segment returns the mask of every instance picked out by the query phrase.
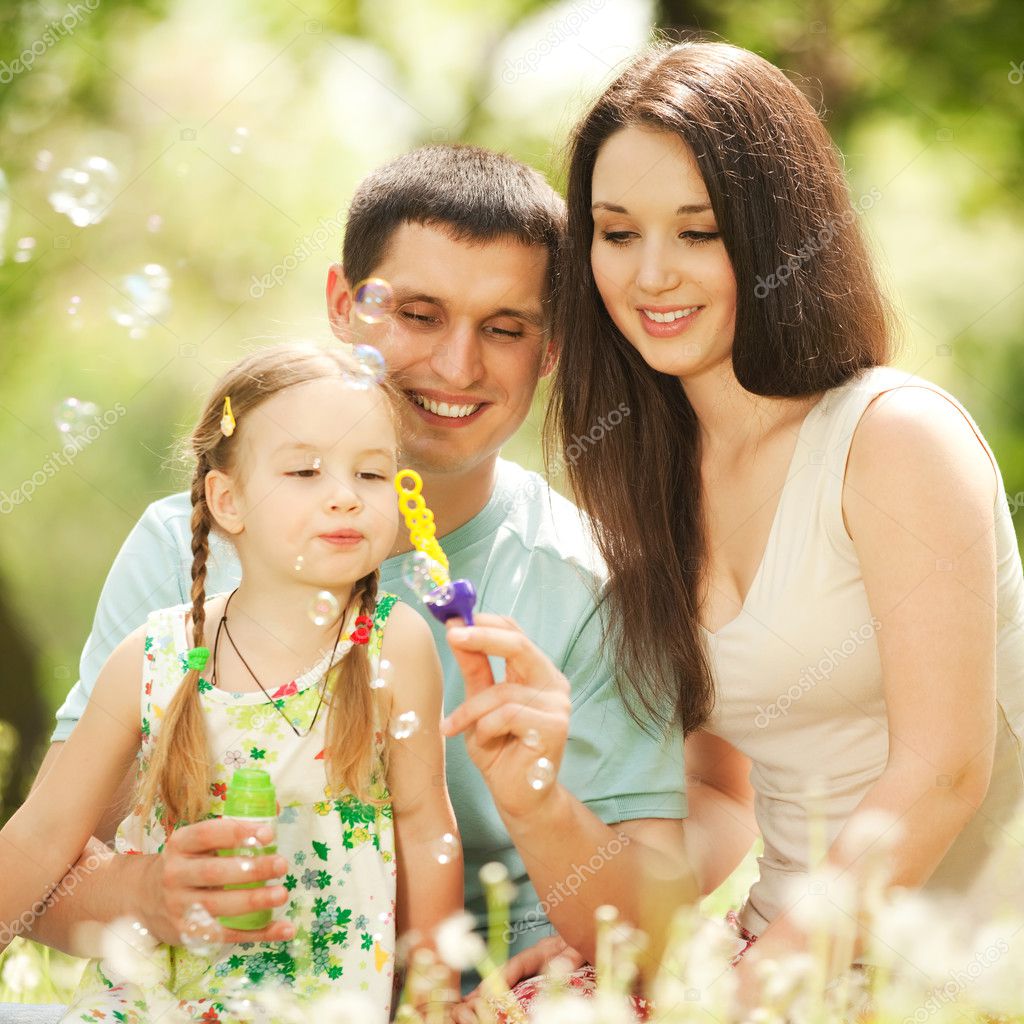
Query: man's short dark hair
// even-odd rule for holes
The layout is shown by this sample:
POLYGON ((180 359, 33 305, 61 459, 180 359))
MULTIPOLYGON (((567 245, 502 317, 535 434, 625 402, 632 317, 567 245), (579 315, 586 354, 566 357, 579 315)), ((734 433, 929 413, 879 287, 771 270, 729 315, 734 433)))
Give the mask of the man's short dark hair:
POLYGON ((550 299, 565 227, 565 202, 538 171, 507 155, 470 145, 433 145, 417 148, 376 169, 359 184, 349 208, 343 245, 343 264, 346 276, 352 284, 372 275, 385 259, 392 235, 404 222, 441 227, 458 241, 485 242, 511 238, 526 245, 545 245, 549 255, 545 300, 550 299))

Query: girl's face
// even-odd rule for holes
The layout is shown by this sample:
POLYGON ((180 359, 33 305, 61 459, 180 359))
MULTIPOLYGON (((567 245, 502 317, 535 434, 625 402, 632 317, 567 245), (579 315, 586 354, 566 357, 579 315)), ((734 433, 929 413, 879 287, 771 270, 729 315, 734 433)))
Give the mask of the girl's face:
POLYGON ((594 224, 591 258, 596 285, 614 324, 654 370, 686 380, 731 362, 736 302, 736 280, 719 233, 707 191, 690 148, 674 134, 629 126, 610 136, 598 152, 592 179, 592 208, 594 224))
POLYGON ((397 496, 394 486, 397 440, 386 398, 375 388, 356 390, 337 378, 329 377, 284 389, 239 419, 240 445, 238 464, 221 487, 214 485, 211 506, 219 523, 231 534, 248 576, 257 568, 262 576, 286 576, 298 582, 327 588, 352 583, 380 565, 394 547, 398 524, 397 496))

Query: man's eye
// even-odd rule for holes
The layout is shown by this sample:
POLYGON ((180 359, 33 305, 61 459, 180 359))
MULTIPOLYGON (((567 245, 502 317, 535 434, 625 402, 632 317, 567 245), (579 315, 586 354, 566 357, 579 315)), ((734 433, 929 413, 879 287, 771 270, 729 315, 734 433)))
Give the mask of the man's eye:
POLYGON ((437 323, 437 318, 426 314, 416 313, 408 310, 404 310, 399 313, 405 319, 423 325, 433 325, 437 323))

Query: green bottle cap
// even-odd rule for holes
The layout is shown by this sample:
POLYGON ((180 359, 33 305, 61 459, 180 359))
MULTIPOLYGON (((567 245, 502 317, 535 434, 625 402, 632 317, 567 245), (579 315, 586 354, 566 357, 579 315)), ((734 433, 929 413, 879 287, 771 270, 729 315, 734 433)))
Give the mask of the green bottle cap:
POLYGON ((277 814, 275 789, 269 773, 259 769, 244 768, 235 770, 227 789, 224 813, 224 817, 266 818, 274 818, 277 814))

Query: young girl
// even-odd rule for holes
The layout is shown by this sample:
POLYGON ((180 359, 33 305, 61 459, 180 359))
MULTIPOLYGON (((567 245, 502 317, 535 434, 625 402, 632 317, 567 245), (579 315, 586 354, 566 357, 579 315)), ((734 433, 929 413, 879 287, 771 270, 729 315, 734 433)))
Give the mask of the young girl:
POLYGON ((344 352, 291 343, 259 351, 239 363, 218 382, 192 435, 192 603, 155 612, 112 653, 83 717, 52 769, 0 834, 0 920, 11 921, 74 862, 134 757, 138 758, 138 801, 117 832, 119 853, 158 853, 176 827, 223 813, 227 786, 236 768, 260 768, 272 775, 279 807, 275 843, 286 861, 287 918, 295 930, 292 941, 226 946, 218 957, 204 958, 179 945, 157 947, 161 983, 141 985, 108 961, 91 962, 67 1021, 150 1020, 171 1009, 205 1021, 232 1018, 230 993, 242 985, 285 983, 302 999, 337 989, 369 997, 377 1021, 387 1021, 391 1002, 397 913, 398 928, 428 937, 439 922, 462 907, 462 874, 456 824, 445 787, 432 781, 444 778, 441 672, 429 628, 416 612, 377 590, 378 567, 394 546, 398 524, 395 425, 389 396, 344 352), (204 587, 209 536, 214 529, 231 538, 242 566, 242 583, 233 593, 207 598, 204 587), (392 665, 381 685, 382 654, 392 665), (445 857, 435 855, 443 836, 445 857))

